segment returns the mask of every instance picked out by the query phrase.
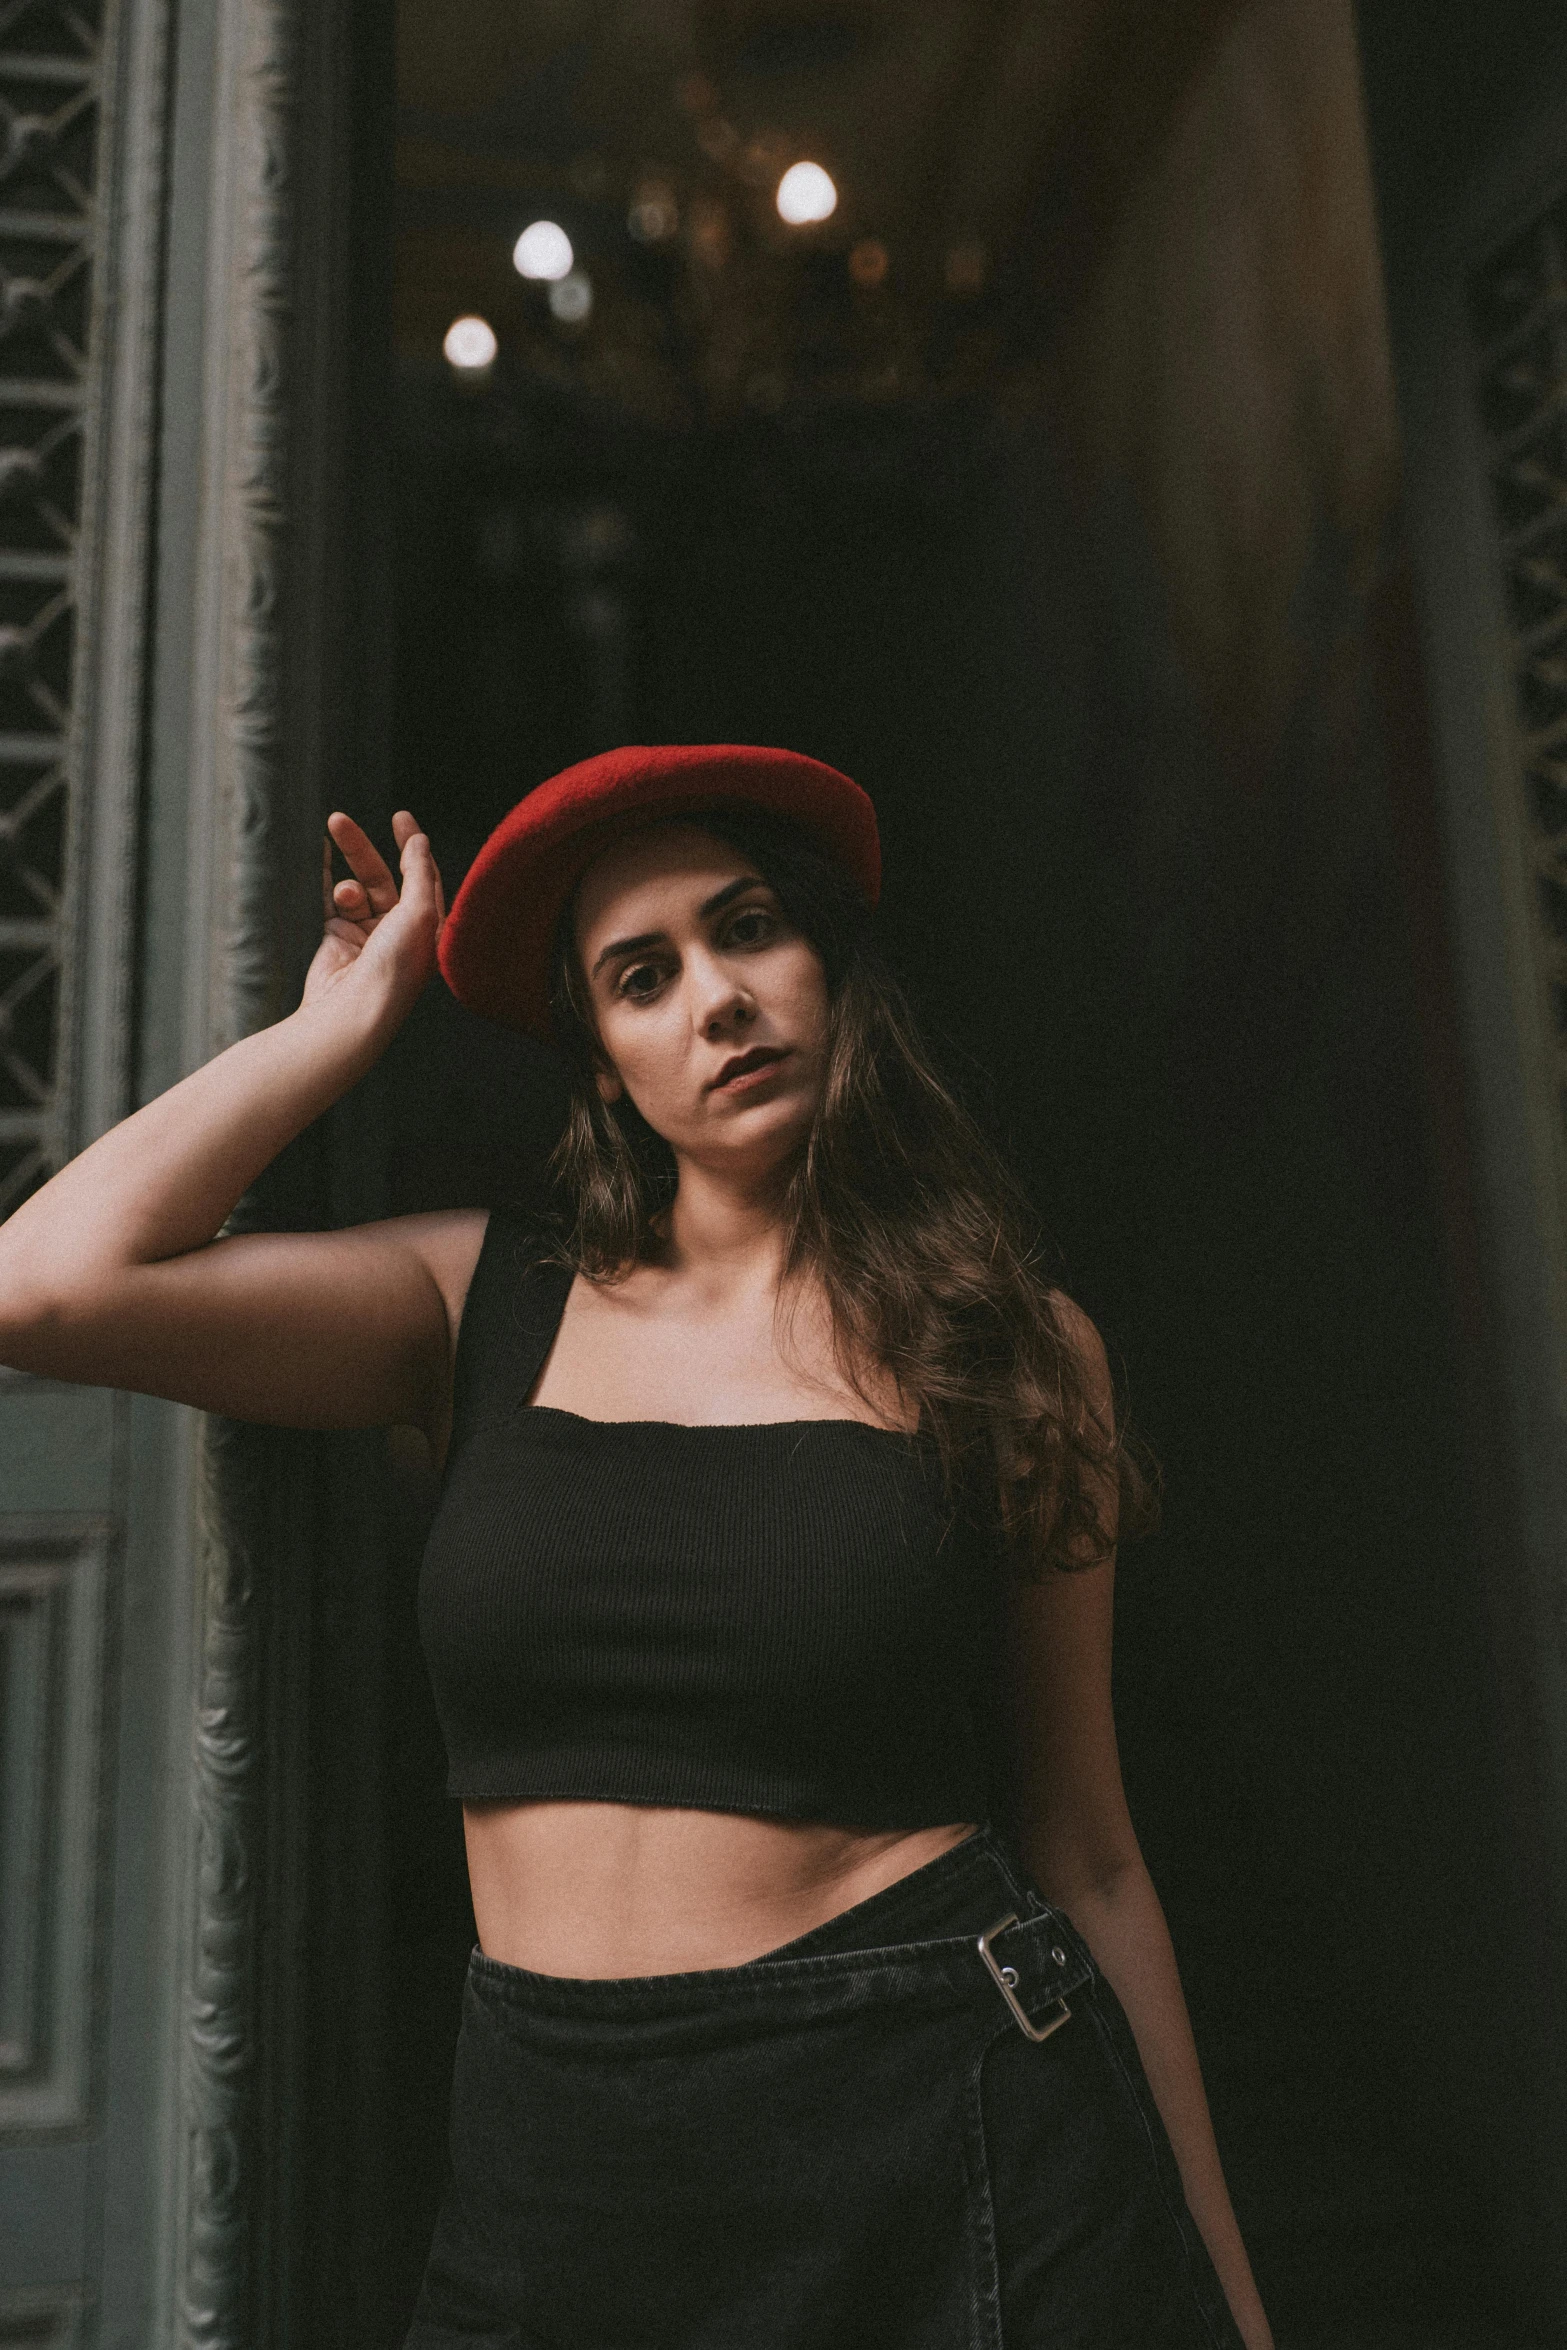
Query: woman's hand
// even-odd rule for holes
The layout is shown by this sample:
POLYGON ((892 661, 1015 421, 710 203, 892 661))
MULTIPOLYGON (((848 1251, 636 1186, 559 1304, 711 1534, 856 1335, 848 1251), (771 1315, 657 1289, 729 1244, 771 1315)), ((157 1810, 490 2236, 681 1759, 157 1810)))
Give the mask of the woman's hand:
POLYGON ((393 816, 393 835, 400 854, 401 888, 376 846, 355 819, 340 811, 329 816, 323 851, 324 932, 306 977, 302 1002, 309 1006, 342 989, 372 991, 394 1023, 404 1017, 432 973, 445 906, 440 876, 427 838, 410 812, 401 809, 393 816), (334 844, 350 866, 350 877, 333 884, 331 867, 334 844))
POLYGON ((430 844, 409 812, 393 818, 402 864, 402 891, 364 831, 346 814, 333 814, 329 828, 353 875, 333 888, 327 869, 325 933, 298 1010, 237 1042, 94 1141, 18 1209, 0 1230, 0 1360, 42 1376, 132 1388, 243 1417, 320 1427, 407 1420, 439 1436, 450 1381, 450 1333, 483 1228, 483 1216, 412 1217, 340 1233, 218 1235, 238 1200, 277 1153, 368 1073, 429 978, 444 908, 430 844))

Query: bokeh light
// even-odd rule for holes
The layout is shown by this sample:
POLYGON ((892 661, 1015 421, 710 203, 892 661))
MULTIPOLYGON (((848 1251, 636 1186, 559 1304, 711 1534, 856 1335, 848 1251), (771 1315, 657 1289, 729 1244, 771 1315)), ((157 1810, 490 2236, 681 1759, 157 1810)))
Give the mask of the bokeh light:
POLYGON ((462 315, 452 322, 443 339, 443 354, 452 367, 462 373, 474 373, 489 369, 497 356, 498 344, 494 331, 486 320, 476 315, 462 315))
POLYGON ((776 208, 782 220, 793 227, 821 222, 829 217, 837 207, 838 193, 832 178, 820 165, 810 161, 799 161, 784 172, 776 190, 776 208))
POLYGON ((573 269, 574 253, 570 239, 558 223, 547 220, 537 220, 528 225, 518 237, 513 253, 514 267, 523 278, 538 281, 559 281, 565 279, 573 269))
POLYGON ((679 210, 673 189, 665 181, 648 178, 637 187, 628 214, 628 232, 639 242, 649 244, 665 241, 674 235, 679 225, 679 210))
POLYGON ((592 284, 585 272, 575 270, 550 286, 548 305, 552 315, 561 323, 575 325, 583 323, 590 314, 593 304, 592 284))
POLYGON ((889 256, 885 244, 877 238, 867 238, 855 243, 848 256, 849 274, 856 285, 869 290, 881 286, 887 277, 889 266, 889 256))

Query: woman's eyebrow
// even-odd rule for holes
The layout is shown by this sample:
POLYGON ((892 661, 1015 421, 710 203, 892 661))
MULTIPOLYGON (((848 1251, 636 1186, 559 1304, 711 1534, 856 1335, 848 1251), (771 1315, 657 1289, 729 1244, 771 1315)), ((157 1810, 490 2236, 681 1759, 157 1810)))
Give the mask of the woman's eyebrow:
POLYGON ((601 952, 594 962, 590 977, 596 977, 605 964, 616 957, 644 951, 662 942, 667 934, 660 932, 647 932, 611 942, 601 952))
POLYGON ((723 909, 727 904, 750 888, 758 886, 767 886, 762 876, 755 874, 746 874, 732 881, 703 903, 699 909, 699 917, 705 920, 723 909))
MULTIPOLYGON (((662 932, 647 932, 611 942, 601 952, 593 964, 590 978, 596 977, 605 964, 617 957, 645 951, 664 941, 666 934, 662 932)), ((750 888, 767 885, 761 875, 749 874, 736 878, 702 903, 698 910, 700 920, 707 920, 720 911, 734 899, 750 888)))

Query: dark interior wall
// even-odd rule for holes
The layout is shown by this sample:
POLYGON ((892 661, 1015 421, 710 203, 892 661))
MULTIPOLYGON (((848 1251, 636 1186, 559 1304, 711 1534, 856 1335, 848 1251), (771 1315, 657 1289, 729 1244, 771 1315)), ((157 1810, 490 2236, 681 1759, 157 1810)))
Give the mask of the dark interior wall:
MULTIPOLYGON (((1243 2106, 1302 2115, 1294 2167, 1273 2168, 1272 2228, 1293 2237, 1306 2310, 1382 2311, 1382 2323, 1462 2330, 1461 2310, 1509 2307, 1507 2176, 1526 2006, 1498 2001, 1462 2050, 1429 2060, 1448 2037, 1455 1946, 1505 1983, 1520 1957, 1501 1900, 1508 1838, 1494 1641, 1484 1583, 1494 1462, 1471 1450, 1455 1318, 1469 1238, 1453 1170, 1465 1148, 1462 1103, 1438 1080, 1448 1037, 1442 939, 1419 878, 1437 849, 1433 774, 1422 761, 1419 686, 1395 686, 1385 651, 1403 625, 1398 426, 1355 29, 1348 9, 1272 0, 1243 9, 1187 90, 1162 147, 1129 191, 1086 299, 1056 340, 1054 378, 1078 472, 1093 488, 1091 555, 1106 581, 1107 707, 1145 713, 1135 746, 1107 728, 1108 767, 1136 814, 1125 848, 1149 913, 1169 924, 1176 978, 1161 1007, 1171 1087, 1136 1188, 1163 1224, 1139 1309, 1202 1504, 1188 1524, 1198 1618, 1212 1605, 1213 1649, 1187 1647, 1182 1614, 1153 1649, 1178 1718, 1153 1753, 1229 1731, 1241 1803, 1232 1853, 1256 1891, 1254 1977, 1298 2023, 1239 2034, 1220 2058, 1243 2106), (1354 2014, 1333 1971, 1291 1983, 1304 1948, 1355 1952, 1354 2014)), ((1183 1771, 1149 1789, 1178 1836, 1183 1771)))
MULTIPOLYGON (((1170 639, 1147 544, 1084 523, 1047 443, 975 416, 816 446, 762 431, 729 448, 611 448, 563 473, 542 426, 539 471, 409 462, 400 724, 407 792, 443 838, 475 838, 524 783, 594 746, 590 665, 563 620, 577 591, 546 554, 562 510, 618 515, 626 675, 619 733, 631 739, 784 739, 843 764, 873 790, 887 831, 887 941, 958 1071, 1010 1137, 1079 1293, 1128 1365, 1133 1402, 1169 1474, 1167 1532, 1124 1568, 1120 1705, 1131 1798, 1177 1933, 1237 2194, 1273 2298, 1299 2328, 1365 2304, 1438 2322, 1493 2295, 1439 2042, 1409 2033, 1426 1948, 1442 1941, 1476 1736, 1447 1335, 1397 878, 1371 734, 1346 749, 1339 713, 1307 708, 1270 788, 1299 795, 1300 827, 1244 942, 1218 920, 1190 826, 1162 825, 1185 879, 1150 923, 1134 875, 1147 785, 1198 777, 1219 754, 1170 639), (496 544, 520 548, 510 586, 495 578, 496 544)), ((549 1083, 526 1053, 430 1007, 426 1053, 405 1060, 406 1205, 504 1188, 550 1121, 549 1083)))
MULTIPOLYGON (((613 739, 781 740, 845 766, 875 795, 887 838, 887 943, 960 1079, 1010 1139, 1079 1297, 1103 1326, 1168 1478, 1166 1531, 1123 1566, 1118 1697, 1132 1805, 1175 1929, 1241 2218, 1286 2341, 1521 2342, 1488 2234, 1473 2071, 1440 2030, 1453 1944, 1485 1906, 1488 1758, 1483 1626, 1469 1574, 1452 1334, 1405 876, 1384 782, 1387 711, 1371 662, 1379 592, 1396 558, 1385 365, 1347 14, 1272 4, 1243 11, 1133 195, 1039 397, 1005 415, 993 406, 664 437, 526 388, 492 402, 413 375, 403 385, 395 468, 395 792, 431 826, 450 888, 491 822, 532 782, 613 739)), ((408 1613, 387 1760, 397 2137, 418 2147, 385 2252, 387 2326, 418 2271, 465 1934, 460 1864, 408 1613)), ((542 1055, 466 1020, 433 992, 392 1058, 390 1207, 503 1197, 549 1141, 559 1092, 542 1055)), ((413 1465, 393 1513, 405 1583, 415 1570, 421 1496, 413 1465)))
POLYGON ((1551 0, 1491 0, 1480 10, 1461 0, 1424 0, 1417 10, 1404 0, 1359 0, 1357 16, 1370 113, 1379 213, 1387 254, 1399 279, 1434 239, 1480 174, 1501 155, 1508 141, 1533 118, 1554 110, 1567 70, 1567 20, 1551 0))

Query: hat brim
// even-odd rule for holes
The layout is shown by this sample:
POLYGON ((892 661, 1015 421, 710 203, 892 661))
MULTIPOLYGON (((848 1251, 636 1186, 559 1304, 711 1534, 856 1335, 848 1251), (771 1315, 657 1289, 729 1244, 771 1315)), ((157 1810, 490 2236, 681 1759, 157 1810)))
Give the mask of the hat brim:
POLYGON ((437 960, 449 988, 468 1009, 537 1037, 549 1038, 551 961, 560 917, 584 871, 613 840, 649 821, 696 815, 724 803, 748 803, 798 823, 846 872, 869 906, 876 904, 880 884, 880 848, 874 808, 867 794, 847 776, 823 763, 786 750, 732 745, 623 747, 572 766, 527 794, 490 834, 461 885, 442 930, 437 960))

